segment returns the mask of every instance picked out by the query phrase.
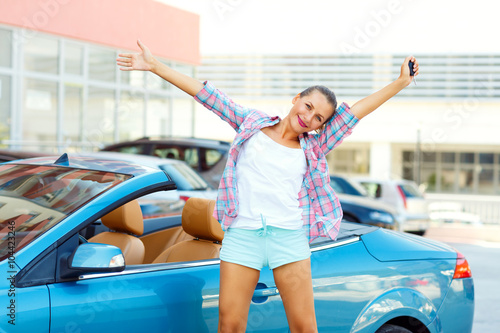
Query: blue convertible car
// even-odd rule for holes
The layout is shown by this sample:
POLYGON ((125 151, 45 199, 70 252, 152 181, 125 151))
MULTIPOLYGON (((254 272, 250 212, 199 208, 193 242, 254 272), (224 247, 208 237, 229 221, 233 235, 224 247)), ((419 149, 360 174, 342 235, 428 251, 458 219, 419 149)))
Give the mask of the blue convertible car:
MULTIPOLYGON (((0 216, 1 225, 0 256, 0 305, 3 310, 0 332, 216 332, 218 319, 219 251, 223 235, 220 225, 211 217, 214 202, 206 199, 189 199, 181 215, 143 221, 136 199, 151 192, 175 190, 175 183, 162 171, 124 162, 99 160, 94 158, 63 155, 59 158, 37 158, 0 165, 0 216)), ((474 308, 474 287, 468 263, 463 256, 447 245, 420 237, 371 226, 345 222, 336 241, 317 239, 311 246, 311 259, 316 312, 319 332, 432 332, 458 333, 471 331, 474 308)), ((270 269, 263 269, 249 312, 248 332, 289 332, 284 309, 270 269)))

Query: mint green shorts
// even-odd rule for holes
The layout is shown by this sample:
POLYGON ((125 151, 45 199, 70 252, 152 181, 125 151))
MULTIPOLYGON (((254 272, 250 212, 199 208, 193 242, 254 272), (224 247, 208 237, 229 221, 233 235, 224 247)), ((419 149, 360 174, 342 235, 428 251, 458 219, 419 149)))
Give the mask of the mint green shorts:
POLYGON ((225 233, 220 254, 220 259, 224 261, 246 266, 260 271, 264 266, 273 269, 286 264, 302 260, 309 258, 311 254, 307 235, 305 229, 296 230, 292 230, 268 226, 264 226, 263 228, 255 230, 242 229, 236 228, 229 228, 225 233))

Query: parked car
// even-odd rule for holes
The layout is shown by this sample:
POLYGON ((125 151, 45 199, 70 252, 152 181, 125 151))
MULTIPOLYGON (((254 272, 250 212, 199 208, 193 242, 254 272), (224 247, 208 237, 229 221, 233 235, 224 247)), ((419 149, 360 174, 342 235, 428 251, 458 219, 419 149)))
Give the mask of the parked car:
POLYGON ((219 184, 227 159, 230 143, 225 141, 207 139, 183 137, 146 137, 137 140, 118 143, 104 147, 101 151, 111 151, 136 154, 149 155, 165 158, 171 158, 185 161, 203 177, 212 187, 217 188, 219 184))
POLYGON ((400 218, 403 231, 415 233, 422 236, 429 227, 430 219, 428 209, 428 203, 424 196, 420 191, 416 183, 412 181, 400 179, 398 180, 380 180, 368 178, 355 178, 367 191, 370 196, 376 199, 391 205, 396 209, 400 218))
MULTIPOLYGON (((78 156, 63 156, 56 161, 50 158, 40 158, 0 164, 0 212, 3 222, 0 231, 0 269, 6 278, 0 279, 0 304, 4 304, 6 315, 0 323, 0 332, 60 332, 71 330, 86 332, 217 332, 220 261, 218 257, 223 233, 218 222, 211 215, 214 201, 190 197, 181 215, 142 221, 138 199, 155 191, 169 191, 175 189, 175 183, 164 171, 127 162, 78 156), (114 232, 87 227, 97 222, 114 232), (188 235, 187 240, 179 242, 181 232, 188 235)), ((311 245, 311 265, 318 330, 322 332, 414 332, 471 332, 474 308, 474 283, 466 259, 446 244, 417 236, 371 226, 344 222, 336 241, 318 237, 311 245)), ((284 309, 270 269, 263 269, 249 308, 248 332, 286 332, 288 328, 284 309)))
POLYGON ((195 171, 191 168, 183 161, 172 159, 161 158, 152 156, 140 156, 131 154, 112 152, 95 152, 93 153, 84 153, 80 156, 89 156, 100 159, 120 160, 162 170, 167 173, 177 186, 176 190, 156 192, 143 197, 139 202, 143 211, 143 218, 150 218, 178 214, 181 212, 185 201, 191 197, 195 197, 212 199, 216 199, 217 195, 217 190, 213 188, 195 171))
POLYGON ((399 231, 400 227, 396 210, 391 206, 370 198, 365 190, 362 186, 346 177, 338 175, 330 175, 330 184, 338 196, 343 212, 343 218, 345 221, 361 223, 373 225, 399 231))
POLYGON ((16 160, 29 158, 47 156, 47 155, 51 155, 50 153, 46 153, 30 151, 13 150, 7 149, 0 149, 0 163, 16 160))

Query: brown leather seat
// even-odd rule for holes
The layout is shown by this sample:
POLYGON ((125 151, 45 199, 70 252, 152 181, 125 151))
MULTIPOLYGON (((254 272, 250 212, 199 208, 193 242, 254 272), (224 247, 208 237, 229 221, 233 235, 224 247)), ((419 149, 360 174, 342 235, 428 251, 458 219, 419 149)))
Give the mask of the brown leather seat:
POLYGON ((183 208, 182 217, 182 227, 186 233, 195 238, 183 241, 172 246, 161 253, 152 263, 157 263, 191 261, 207 259, 218 258, 224 233, 218 221, 212 216, 215 204, 215 200, 199 198, 189 198, 183 208))
POLYGON ((125 259, 125 263, 128 265, 142 264, 144 259, 145 247, 140 239, 129 234, 142 235, 144 228, 142 213, 138 202, 134 200, 119 207, 101 218, 103 224, 115 232, 103 232, 89 239, 89 242, 113 245, 121 249, 125 259))

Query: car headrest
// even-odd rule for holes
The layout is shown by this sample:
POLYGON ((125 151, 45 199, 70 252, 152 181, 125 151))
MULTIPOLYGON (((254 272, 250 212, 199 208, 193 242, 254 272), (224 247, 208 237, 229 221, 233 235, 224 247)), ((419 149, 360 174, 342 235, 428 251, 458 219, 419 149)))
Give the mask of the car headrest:
POLYGON ((212 216, 215 205, 215 200, 211 200, 202 198, 189 198, 184 206, 182 214, 182 226, 185 232, 196 238, 217 242, 221 242, 224 236, 224 233, 219 222, 212 216))
POLYGON ((137 200, 133 200, 119 207, 101 218, 102 223, 107 227, 112 230, 119 232, 127 233, 131 233, 139 236, 143 234, 144 228, 142 212, 139 204, 137 200))

